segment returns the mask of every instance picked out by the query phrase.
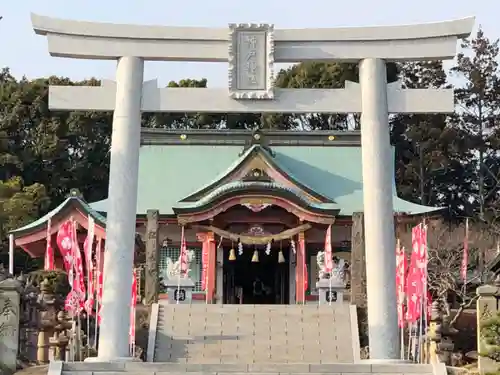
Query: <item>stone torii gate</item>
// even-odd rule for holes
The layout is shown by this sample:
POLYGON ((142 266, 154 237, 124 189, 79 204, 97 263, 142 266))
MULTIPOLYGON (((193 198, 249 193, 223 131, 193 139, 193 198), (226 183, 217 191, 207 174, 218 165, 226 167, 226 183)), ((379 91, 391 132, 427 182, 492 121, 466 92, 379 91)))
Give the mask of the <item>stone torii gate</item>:
POLYGON ((391 156, 388 122, 388 113, 445 113, 454 111, 453 91, 440 89, 406 90, 397 83, 387 85, 386 61, 453 59, 455 55, 457 38, 470 36, 475 18, 435 23, 402 26, 312 29, 276 29, 270 24, 230 24, 228 29, 216 28, 142 26, 71 21, 31 15, 35 33, 47 36, 51 56, 88 59, 117 60, 116 83, 104 81, 100 87, 50 87, 49 108, 60 110, 79 110, 114 111, 112 134, 104 289, 98 361, 119 360, 128 356, 129 297, 132 275, 138 175, 141 112, 168 112, 267 113, 361 113, 361 120, 369 335, 371 360, 396 359, 400 356, 395 287, 395 239, 393 219, 391 156), (344 89, 279 89, 273 87, 273 63, 296 63, 305 61, 338 61, 359 63, 360 83, 347 83, 344 89), (145 60, 216 62, 229 62, 229 89, 205 88, 158 88, 155 81, 143 83, 143 69, 145 60))

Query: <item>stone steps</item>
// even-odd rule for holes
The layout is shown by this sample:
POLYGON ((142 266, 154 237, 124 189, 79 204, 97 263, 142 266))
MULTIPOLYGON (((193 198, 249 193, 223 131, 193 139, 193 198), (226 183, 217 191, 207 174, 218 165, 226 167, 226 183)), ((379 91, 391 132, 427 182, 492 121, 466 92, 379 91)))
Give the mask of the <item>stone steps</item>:
POLYGON ((132 362, 124 363, 99 363, 76 362, 63 364, 62 375, 70 375, 79 373, 83 375, 122 375, 126 373, 154 375, 168 374, 173 375, 189 373, 191 375, 208 375, 223 374, 227 375, 248 374, 305 374, 366 374, 429 375, 433 374, 433 366, 425 364, 344 364, 340 363, 320 364, 297 363, 293 364, 250 364, 246 365, 238 364, 188 364, 132 362))
POLYGON ((299 305, 207 305, 203 304, 181 305, 161 304, 160 308, 156 333, 155 362, 165 362, 185 364, 264 364, 279 363, 284 364, 301 362, 308 363, 354 363, 356 349, 352 349, 354 344, 353 335, 357 335, 357 327, 351 328, 353 309, 347 304, 340 304, 333 306, 299 305))

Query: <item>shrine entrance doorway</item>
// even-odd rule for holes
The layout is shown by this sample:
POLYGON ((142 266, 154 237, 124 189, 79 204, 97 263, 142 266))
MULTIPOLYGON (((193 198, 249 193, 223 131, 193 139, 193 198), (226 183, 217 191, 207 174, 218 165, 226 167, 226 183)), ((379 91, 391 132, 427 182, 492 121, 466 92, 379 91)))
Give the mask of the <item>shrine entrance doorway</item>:
POLYGON ((228 304, 289 304, 290 259, 289 251, 275 247, 271 247, 270 251, 266 251, 266 246, 256 246, 253 250, 247 249, 242 252, 238 253, 238 249, 234 249, 230 247, 224 247, 223 292, 223 303, 228 304))

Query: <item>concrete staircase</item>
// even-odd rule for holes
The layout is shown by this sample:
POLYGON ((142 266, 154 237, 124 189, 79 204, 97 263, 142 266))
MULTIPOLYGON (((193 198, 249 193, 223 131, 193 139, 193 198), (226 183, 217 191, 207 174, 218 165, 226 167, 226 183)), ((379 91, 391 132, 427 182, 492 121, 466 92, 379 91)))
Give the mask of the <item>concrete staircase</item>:
POLYGON ((248 375, 351 375, 447 375, 445 364, 423 365, 395 363, 367 363, 359 362, 355 309, 347 304, 332 306, 286 306, 216 305, 195 304, 191 305, 158 305, 153 309, 151 327, 157 334, 150 337, 150 349, 154 349, 154 362, 76 362, 72 363, 51 362, 48 375, 248 375))
POLYGON ((308 364, 304 363, 290 364, 251 364, 247 365, 235 364, 192 364, 131 362, 123 363, 94 363, 76 362, 70 363, 52 362, 49 368, 49 375, 139 375, 241 375, 245 374, 270 375, 306 374, 311 375, 323 375, 327 374, 344 375, 352 374, 363 375, 371 374, 384 375, 446 375, 446 369, 444 365, 440 366, 409 364, 308 364))
POLYGON ((331 363, 353 363, 359 356, 357 321, 353 315, 356 311, 348 303, 331 306, 304 305, 207 305, 203 304, 181 305, 173 305, 163 304, 159 309, 154 358, 154 362, 165 362, 187 364, 246 364, 331 363))

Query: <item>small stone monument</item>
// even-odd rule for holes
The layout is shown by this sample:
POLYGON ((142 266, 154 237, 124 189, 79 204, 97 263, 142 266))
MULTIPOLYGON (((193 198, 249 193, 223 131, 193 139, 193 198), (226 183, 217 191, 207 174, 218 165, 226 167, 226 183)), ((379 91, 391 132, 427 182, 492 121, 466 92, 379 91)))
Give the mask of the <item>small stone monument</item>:
MULTIPOLYGON (((500 293, 500 288, 496 285, 482 285, 475 290, 479 298, 476 304, 477 324, 477 346, 479 354, 478 361, 479 372, 482 374, 493 373, 498 370, 500 364, 493 359, 485 355, 488 351, 488 346, 481 334, 481 325, 483 322, 493 318, 498 314, 498 300, 500 293)), ((495 280, 495 284, 497 284, 497 280, 495 280)))
POLYGON ((193 281, 189 278, 181 278, 176 280, 172 279, 166 280, 165 284, 168 296, 168 300, 169 304, 190 304, 192 301, 192 295, 195 285, 193 281))
POLYGON ((17 355, 19 347, 19 326, 20 318, 19 311, 20 301, 21 283, 7 274, 2 265, 0 265, 0 353, 0 362, 4 367, 10 371, 15 372, 17 363, 17 355))
POLYGON ((335 268, 333 269, 329 279, 323 278, 319 280, 316 284, 316 286, 319 292, 319 303, 323 304, 342 303, 345 289, 344 276, 344 269, 345 263, 343 259, 340 259, 335 268))

